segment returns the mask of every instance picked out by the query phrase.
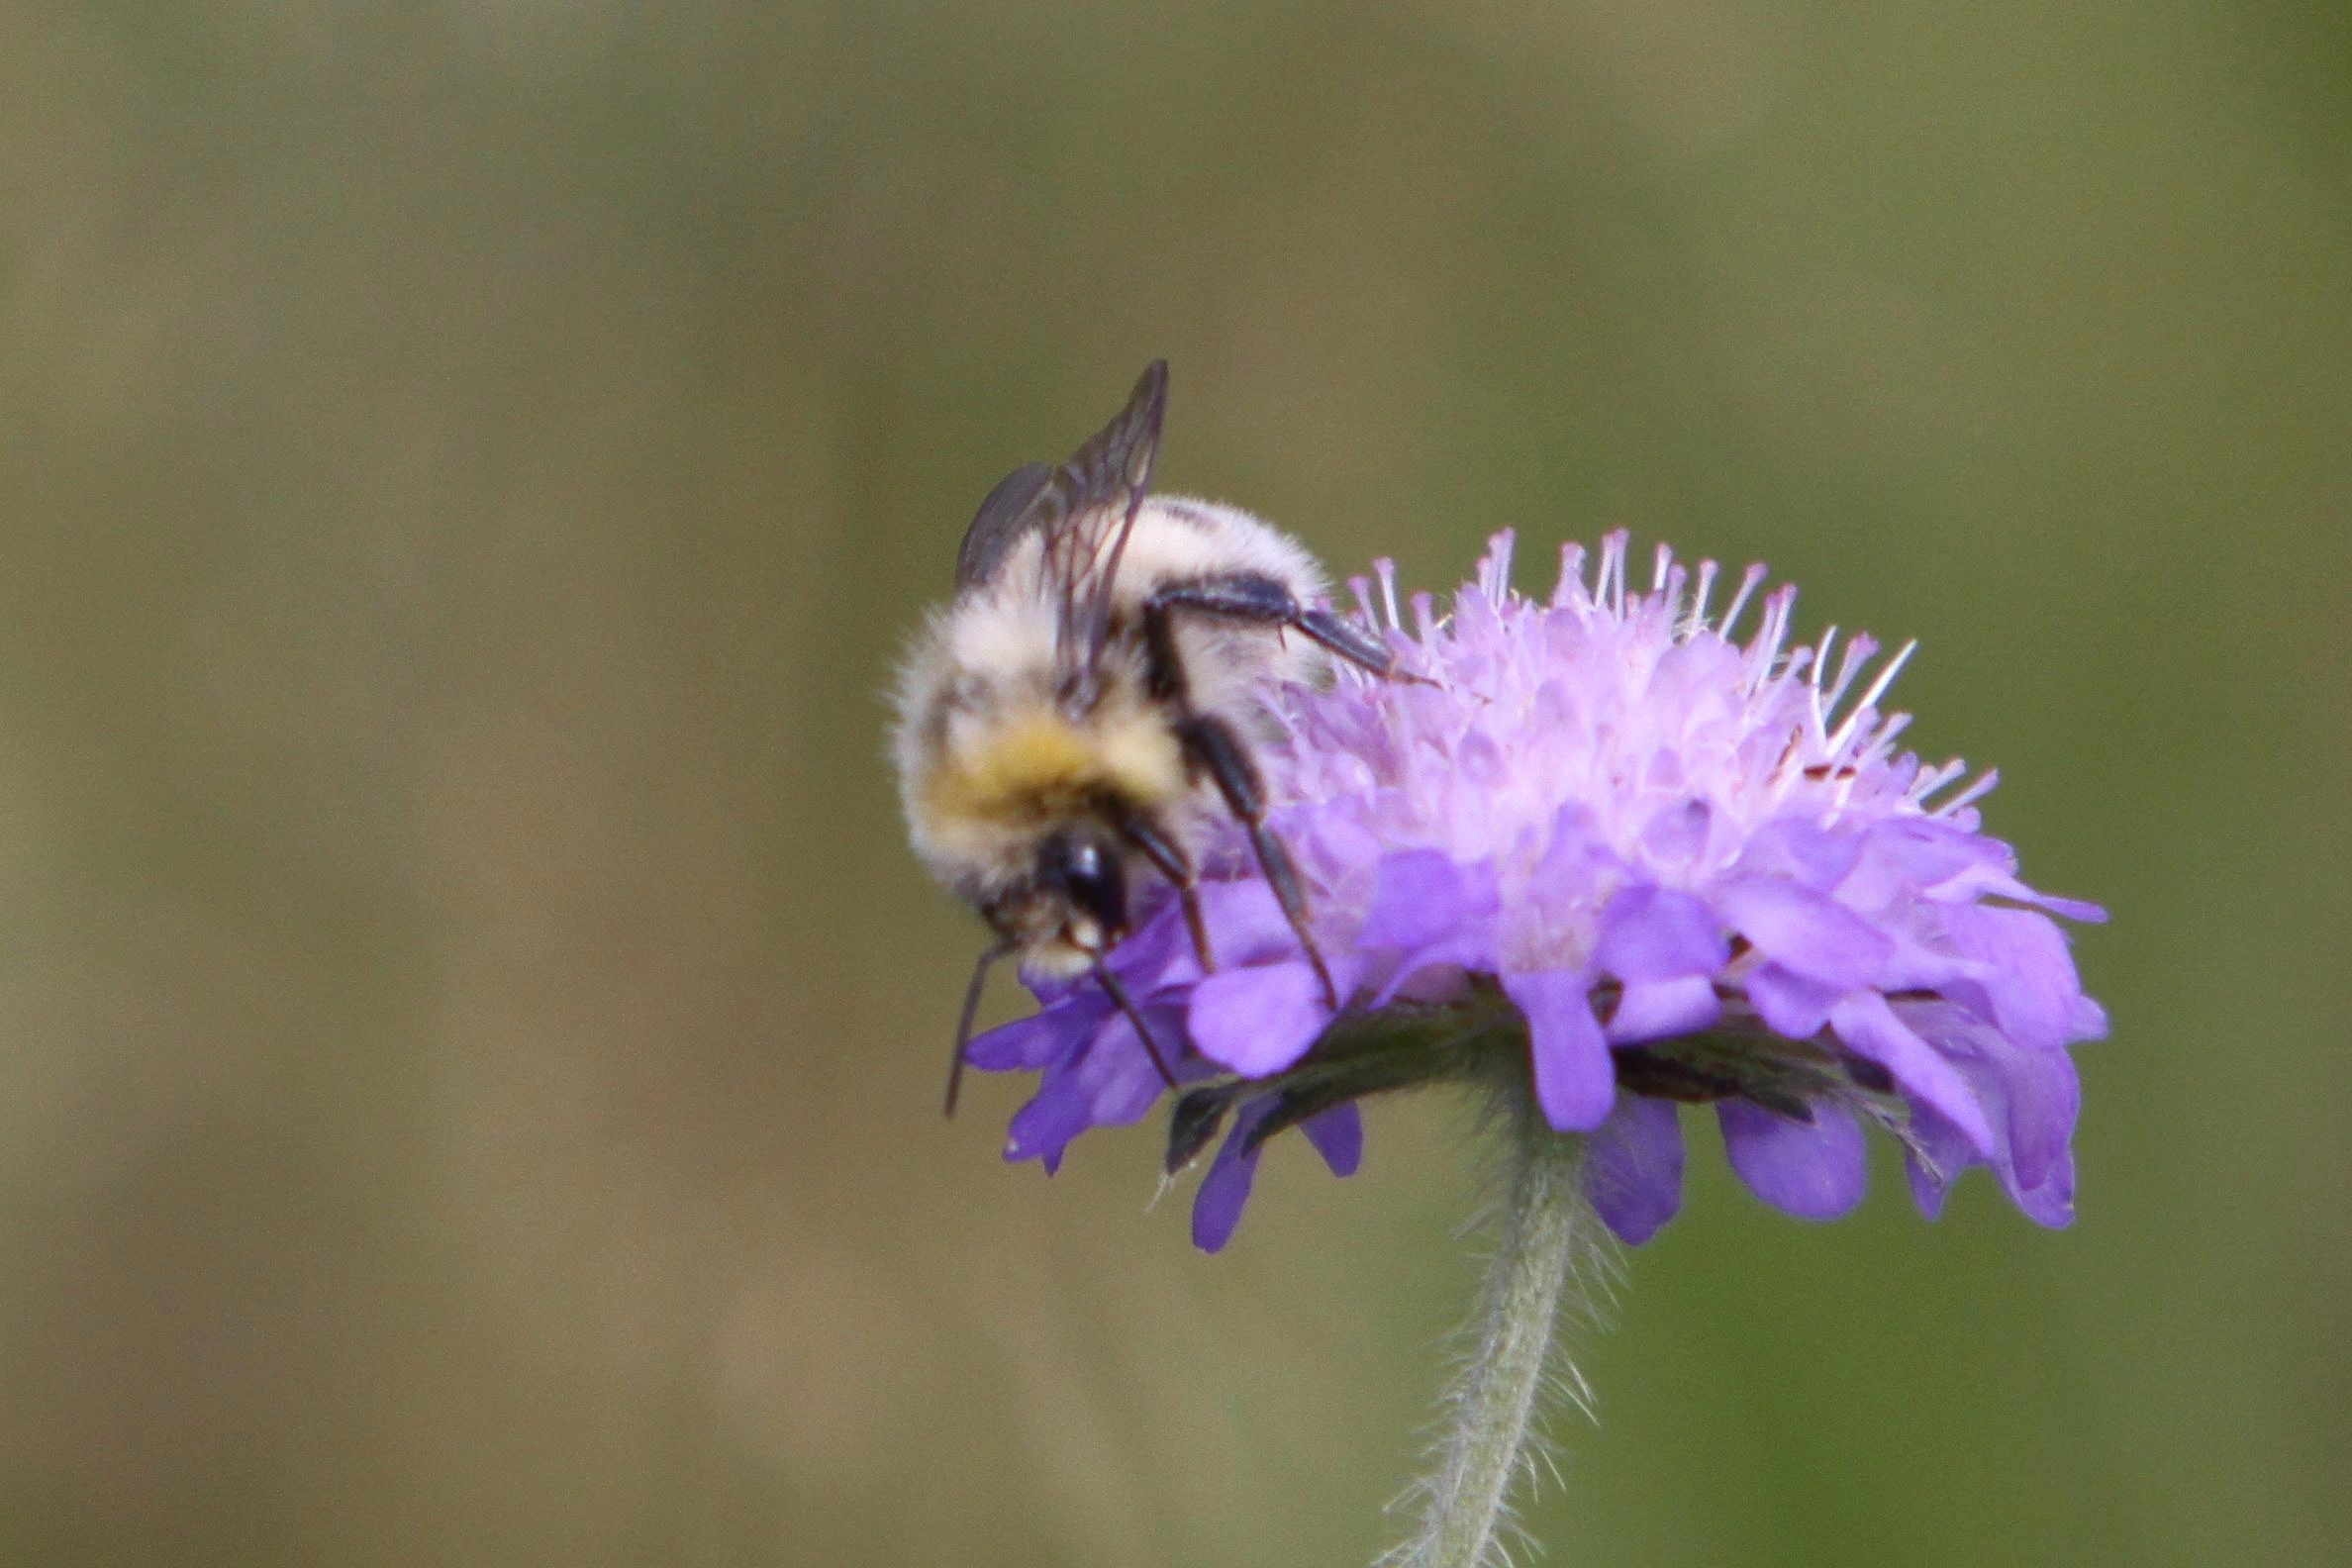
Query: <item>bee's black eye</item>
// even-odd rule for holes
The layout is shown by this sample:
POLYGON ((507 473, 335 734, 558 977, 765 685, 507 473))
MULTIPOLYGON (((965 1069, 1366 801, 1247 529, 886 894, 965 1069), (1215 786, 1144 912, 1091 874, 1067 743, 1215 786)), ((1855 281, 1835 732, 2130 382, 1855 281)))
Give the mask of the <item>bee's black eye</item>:
POLYGON ((1127 916, 1124 867, 1118 855, 1092 834, 1068 833, 1049 838, 1040 855, 1039 880, 1066 896, 1071 904, 1094 921, 1107 943, 1126 933, 1127 916))

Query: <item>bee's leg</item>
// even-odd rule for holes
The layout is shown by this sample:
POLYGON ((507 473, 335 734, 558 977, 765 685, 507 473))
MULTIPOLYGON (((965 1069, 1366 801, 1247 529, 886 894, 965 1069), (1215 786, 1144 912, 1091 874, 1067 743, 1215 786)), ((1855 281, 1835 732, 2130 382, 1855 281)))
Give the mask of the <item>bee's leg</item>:
POLYGON ((1160 633, 1150 639, 1154 668, 1174 658, 1173 640, 1165 631, 1171 612, 1180 609, 1235 621, 1295 630, 1329 652, 1379 677, 1399 676, 1394 651, 1374 634, 1329 611, 1302 605, 1288 587, 1273 577, 1256 574, 1237 574, 1201 582, 1167 587, 1152 595, 1145 607, 1148 631, 1155 621, 1160 633))
MULTIPOLYGON (((1185 715, 1176 730, 1189 760, 1210 775, 1232 814, 1246 829, 1259 866, 1320 980, 1328 1006, 1339 1009, 1337 990, 1311 930, 1306 896, 1295 866, 1278 835, 1267 826, 1263 782, 1243 742, 1223 718, 1194 711, 1182 656, 1174 636, 1173 616, 1180 609, 1264 625, 1291 626, 1316 638, 1324 622, 1345 627, 1327 616, 1312 624, 1290 589, 1270 577, 1247 574, 1164 589, 1152 595, 1143 607, 1147 691, 1185 715)), ((1346 636, 1361 638, 1351 628, 1346 636)))
POLYGON ((1138 813, 1127 816, 1120 824, 1121 835, 1149 861, 1176 890, 1191 940, 1204 972, 1214 972, 1217 966, 1211 941, 1199 900, 1197 870, 1180 844, 1166 834, 1152 818, 1138 813))
POLYGON ((968 986, 959 1021, 944 1098, 943 1115, 951 1119, 956 1108, 965 1060, 965 1051, 984 992, 986 979, 994 963, 1012 950, 1012 942, 1000 941, 985 950, 978 960, 968 986))
POLYGON ((1168 1088, 1175 1090, 1179 1085, 1149 1026, 1127 990, 1097 952, 1093 972, 1102 987, 1132 1028, 1154 1067, 1168 1088))
POLYGON ((1301 608, 1290 625, 1330 652, 1379 677, 1419 680, 1400 671, 1394 650, 1372 634, 1326 609, 1301 608))
POLYGON ((1340 1002, 1330 972, 1311 932, 1306 896, 1295 865, 1278 835, 1267 826, 1262 781, 1247 751, 1228 724, 1217 715, 1194 715, 1179 723, 1178 734, 1186 751, 1215 781, 1230 812, 1247 830, 1259 866, 1321 982, 1327 1004, 1336 1012, 1340 1002))

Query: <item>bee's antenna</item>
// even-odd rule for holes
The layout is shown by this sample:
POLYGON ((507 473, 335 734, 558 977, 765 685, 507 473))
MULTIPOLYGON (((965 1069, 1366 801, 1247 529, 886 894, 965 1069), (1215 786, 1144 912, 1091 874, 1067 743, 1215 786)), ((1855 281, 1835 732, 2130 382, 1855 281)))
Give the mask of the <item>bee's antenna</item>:
POLYGON ((1178 1087, 1178 1083, 1149 1027, 1130 995, 1098 953, 1095 957, 1094 973, 1106 992, 1130 1024, 1163 1081, 1171 1089, 1178 1087))
POLYGON ((1009 952, 1014 944, 1009 941, 1001 941, 982 951, 968 986, 959 1021, 944 1097, 943 1116, 951 1119, 956 1109, 965 1061, 965 1051, 984 992, 986 979, 994 963, 1009 952))

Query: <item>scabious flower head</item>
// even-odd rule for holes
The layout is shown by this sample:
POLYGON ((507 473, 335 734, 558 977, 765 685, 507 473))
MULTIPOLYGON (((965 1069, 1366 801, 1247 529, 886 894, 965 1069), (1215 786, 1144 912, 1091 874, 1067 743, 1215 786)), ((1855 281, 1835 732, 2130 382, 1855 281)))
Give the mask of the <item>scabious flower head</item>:
MULTIPOLYGON (((1110 959, 1187 1089, 1171 1118, 1171 1168, 1230 1127, 1195 1201, 1194 1239, 1213 1251, 1232 1233, 1265 1136, 1295 1125, 1342 1176, 1361 1156, 1360 1098, 1421 1081, 1467 1076, 1501 1047, 1554 1128, 1591 1135, 1582 1177, 1599 1214, 1626 1242, 1644 1241, 1679 1209, 1684 1158, 1679 1104, 1712 1104, 1732 1168, 1766 1202, 1807 1219, 1835 1218, 1863 1196, 1866 1121, 1903 1139, 1915 1201, 1931 1217, 1962 1168, 1989 1165, 2021 1211, 2047 1225, 2071 1220, 2077 1077, 2066 1047, 2106 1032, 2051 914, 2099 921, 2097 907, 2043 896, 2017 880, 2014 853, 1979 831, 1989 772, 1952 794, 1964 765, 1926 766, 1894 744, 1909 720, 1877 706, 1910 649, 1877 666, 1870 637, 1789 646, 1794 589, 1757 596, 1764 571, 1751 566, 1715 616, 1715 565, 1688 573, 1661 547, 1645 594, 1628 588, 1625 535, 1610 536, 1593 565, 1571 544, 1548 603, 1514 594, 1505 533, 1441 621, 1422 594, 1400 616, 1390 568, 1355 593, 1417 680, 1285 688, 1272 698, 1281 733, 1258 748, 1277 825, 1310 888, 1315 931, 1343 998, 1336 1016, 1237 833, 1217 847, 1200 894, 1219 967, 1204 973, 1171 898, 1110 959)), ((1014 1117, 1007 1157, 1057 1164, 1080 1131, 1141 1120, 1167 1089, 1129 1023, 1091 982, 1040 991, 1043 1011, 972 1041, 973 1066, 1040 1071, 1037 1094, 1014 1117)))

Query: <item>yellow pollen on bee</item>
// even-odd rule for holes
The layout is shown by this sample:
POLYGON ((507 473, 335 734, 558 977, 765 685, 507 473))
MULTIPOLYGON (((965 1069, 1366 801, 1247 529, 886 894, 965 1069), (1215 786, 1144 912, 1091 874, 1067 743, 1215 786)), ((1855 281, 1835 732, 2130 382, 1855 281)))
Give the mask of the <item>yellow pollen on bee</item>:
POLYGON ((1107 796, 1145 807, 1161 804, 1183 791, 1185 778, 1180 748, 1165 725, 1145 709, 1098 715, 1084 728, 1049 710, 1029 713, 995 726, 957 750, 933 776, 928 794, 940 811, 985 819, 1045 818, 1083 810, 1093 798, 1107 796))

